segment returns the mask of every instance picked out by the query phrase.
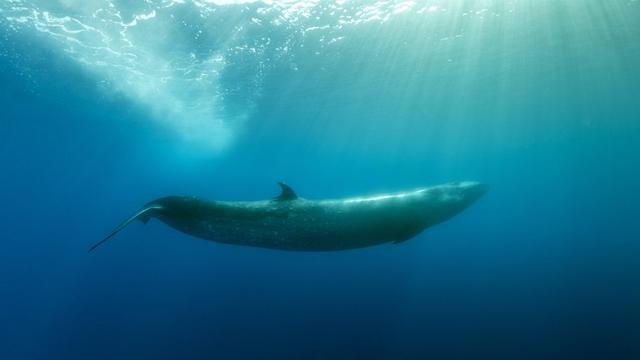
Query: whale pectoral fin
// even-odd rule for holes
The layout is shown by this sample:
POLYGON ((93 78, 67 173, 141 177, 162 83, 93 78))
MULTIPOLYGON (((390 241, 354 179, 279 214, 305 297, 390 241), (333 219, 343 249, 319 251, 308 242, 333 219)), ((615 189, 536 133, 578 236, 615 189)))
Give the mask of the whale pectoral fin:
POLYGON ((117 226, 115 229, 104 238, 96 243, 88 249, 88 253, 92 251, 115 235, 123 229, 133 221, 137 219, 141 220, 146 224, 150 217, 141 217, 149 211, 153 209, 157 209, 160 207, 154 206, 150 206, 146 207, 130 217, 117 226))
POLYGON ((273 200, 282 201, 293 200, 298 198, 297 194, 295 192, 291 187, 286 184, 282 182, 278 182, 278 185, 281 187, 282 191, 280 195, 273 199, 273 200))
POLYGON ((392 244, 399 244, 407 241, 413 238, 421 232, 424 231, 421 229, 415 229, 412 231, 406 231, 400 234, 397 234, 398 237, 397 240, 392 241, 392 244))

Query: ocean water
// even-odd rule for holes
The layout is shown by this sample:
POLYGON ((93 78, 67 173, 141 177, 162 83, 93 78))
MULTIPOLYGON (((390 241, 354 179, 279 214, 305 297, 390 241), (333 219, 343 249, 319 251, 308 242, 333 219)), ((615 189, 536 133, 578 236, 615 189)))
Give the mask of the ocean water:
POLYGON ((0 11, 0 359, 571 359, 639 359, 640 353, 640 2, 636 0, 511 0, 353 1, 151 0, 3 0, 0 11), (490 191, 464 213, 403 243, 338 252, 288 252, 219 244, 183 235, 157 221, 133 224, 90 255, 86 249, 147 201, 174 193, 223 200, 258 200, 277 195, 277 181, 287 181, 302 197, 316 199, 389 192, 459 180, 477 180, 489 184, 490 191))

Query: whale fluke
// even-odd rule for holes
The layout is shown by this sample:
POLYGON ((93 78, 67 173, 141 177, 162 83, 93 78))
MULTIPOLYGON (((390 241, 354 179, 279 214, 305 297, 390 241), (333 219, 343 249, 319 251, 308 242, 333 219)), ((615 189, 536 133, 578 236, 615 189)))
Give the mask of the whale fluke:
MULTIPOLYGON (((116 234, 123 229, 133 221, 137 219, 141 216, 145 214, 149 211, 155 209, 160 209, 160 206, 148 206, 139 211, 124 221, 120 224, 110 233, 104 238, 96 243, 87 250, 90 252, 105 242, 116 234)), ((142 218, 141 220, 146 224, 149 218, 142 218)))

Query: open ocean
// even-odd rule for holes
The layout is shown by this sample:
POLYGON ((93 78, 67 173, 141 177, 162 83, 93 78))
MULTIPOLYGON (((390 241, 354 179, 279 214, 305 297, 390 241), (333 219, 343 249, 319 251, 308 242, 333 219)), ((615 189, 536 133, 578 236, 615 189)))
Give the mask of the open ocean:
POLYGON ((0 5, 0 359, 640 359, 640 0, 430 0, 426 1, 148 0, 1 0, 0 5), (86 250, 149 200, 169 195, 190 195, 219 200, 261 200, 278 195, 277 181, 286 181, 302 198, 319 199, 383 193, 464 180, 488 183, 490 191, 463 213, 405 242, 337 252, 291 252, 221 244, 184 235, 156 220, 134 223, 91 254, 86 250))

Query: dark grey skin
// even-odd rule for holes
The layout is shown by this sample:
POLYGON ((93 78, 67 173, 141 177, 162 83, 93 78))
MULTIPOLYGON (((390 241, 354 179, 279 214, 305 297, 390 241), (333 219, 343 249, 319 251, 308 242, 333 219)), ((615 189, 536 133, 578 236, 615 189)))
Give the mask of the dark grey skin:
POLYGON ((138 212, 122 223, 105 238, 91 247, 91 251, 137 219, 145 223, 153 217, 180 231, 193 236, 222 243, 295 251, 328 251, 343 250, 405 241, 415 236, 427 228, 447 220, 467 208, 487 191, 487 185, 475 182, 455 182, 399 193, 329 200, 308 200, 297 196, 289 186, 279 183, 282 188, 281 195, 270 200, 233 202, 225 201, 209 201, 187 196, 173 196, 161 198, 148 203, 138 212))

